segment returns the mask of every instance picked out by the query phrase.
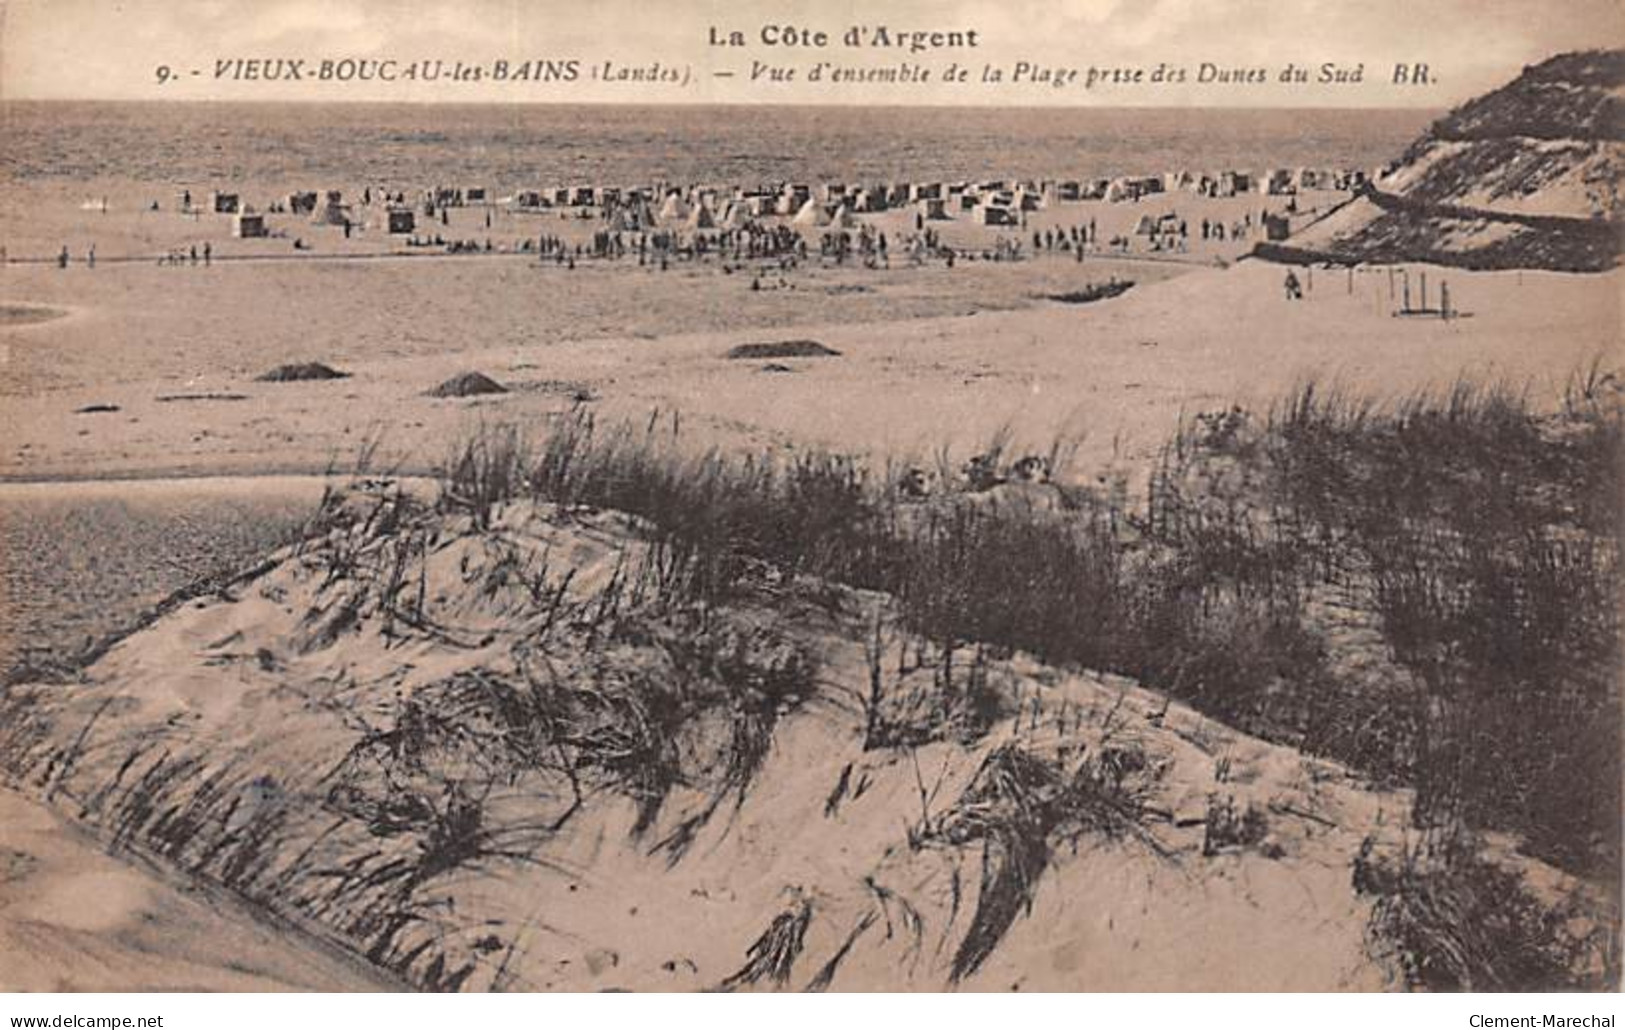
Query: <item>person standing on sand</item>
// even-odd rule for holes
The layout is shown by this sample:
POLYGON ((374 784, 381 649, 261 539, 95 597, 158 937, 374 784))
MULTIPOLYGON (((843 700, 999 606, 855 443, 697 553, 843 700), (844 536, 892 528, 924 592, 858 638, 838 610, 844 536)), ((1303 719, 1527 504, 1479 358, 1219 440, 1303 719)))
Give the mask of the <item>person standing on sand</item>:
POLYGON ((95 251, 95 245, 91 244, 88 248, 87 255, 87 267, 94 269, 96 260, 95 251))
POLYGON ((205 266, 210 265, 212 260, 212 245, 208 242, 204 243, 203 257, 205 266))
POLYGON ((58 265, 60 269, 67 269, 70 258, 68 246, 64 244, 58 257, 58 265))
POLYGON ((1288 301, 1302 299, 1302 290, 1301 285, 1294 271, 1289 270, 1286 275, 1284 283, 1285 294, 1288 301))

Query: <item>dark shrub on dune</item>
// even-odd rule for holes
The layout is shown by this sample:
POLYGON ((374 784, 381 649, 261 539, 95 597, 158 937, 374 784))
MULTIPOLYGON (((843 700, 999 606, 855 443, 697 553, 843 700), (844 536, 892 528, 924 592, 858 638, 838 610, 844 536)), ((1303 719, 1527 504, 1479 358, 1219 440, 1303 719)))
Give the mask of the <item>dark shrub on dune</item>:
POLYGON ((742 360, 753 360, 840 356, 840 352, 813 340, 799 339, 793 340, 743 344, 731 348, 726 355, 729 359, 742 360))
POLYGON ((348 378, 350 373, 340 371, 320 362, 307 362, 280 365, 257 377, 257 381, 270 382, 315 381, 348 378))
POLYGON ((480 372, 465 372, 442 383, 427 392, 427 397, 450 398, 500 394, 509 392, 505 387, 480 372))

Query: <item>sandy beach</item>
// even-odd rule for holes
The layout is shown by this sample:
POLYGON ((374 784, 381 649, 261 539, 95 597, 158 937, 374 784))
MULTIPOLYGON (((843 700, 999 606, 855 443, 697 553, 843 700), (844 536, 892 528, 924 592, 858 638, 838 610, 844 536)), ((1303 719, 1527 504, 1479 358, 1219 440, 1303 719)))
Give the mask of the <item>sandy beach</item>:
MULTIPOLYGON (((26 178, 0 195, 0 663, 13 672, 0 700, 0 956, 23 954, 0 989, 437 990, 1366 990, 1606 984, 1619 889, 1593 863, 1611 847, 1586 805, 1552 816, 1551 741, 1569 770, 1605 767, 1607 685, 1573 654, 1606 655, 1608 627, 1568 615, 1568 596, 1605 596, 1614 561, 1583 478, 1596 474, 1620 389, 1622 271, 1488 270, 1438 246, 1428 259, 1337 263, 1287 252, 1292 239, 1339 247, 1390 215, 1365 175, 1272 190, 1158 170, 1113 181, 1111 202, 992 182, 850 211, 847 187, 746 219, 772 195, 740 189, 718 226, 646 223, 648 198, 549 206, 471 189, 479 200, 344 182, 343 220, 290 212, 292 177, 115 177, 94 173, 26 178), (1464 908, 1516 902, 1510 930, 1535 939, 1463 971, 1417 959, 1437 889, 1464 908), (1533 784, 1511 800, 1477 778, 1441 800, 1438 771, 1476 757, 1466 725, 1533 784), (1500 637, 1533 653, 1524 679, 1501 681, 1500 637), (1468 716, 1451 709, 1479 681, 1497 685, 1468 716), (1532 597, 1502 623, 1483 598, 1532 597), (266 217, 266 236, 243 235, 242 202, 266 217), (1542 921, 1561 899, 1588 918, 1542 921), (1498 626, 1467 648, 1461 622, 1498 626)), ((660 187, 667 200, 710 204, 730 187, 660 187)), ((1537 236, 1551 226, 1494 224, 1481 237, 1537 236)), ((1569 192, 1515 210, 1566 210, 1569 192)))

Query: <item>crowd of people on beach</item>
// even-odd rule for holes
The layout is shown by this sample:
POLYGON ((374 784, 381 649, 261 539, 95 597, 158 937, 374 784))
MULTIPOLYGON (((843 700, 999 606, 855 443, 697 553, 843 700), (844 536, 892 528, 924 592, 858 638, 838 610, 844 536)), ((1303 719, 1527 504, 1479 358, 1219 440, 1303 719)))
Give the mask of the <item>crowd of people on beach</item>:
MULTIPOLYGON (((1009 230, 973 234, 957 227, 945 237, 940 227, 956 220, 946 213, 946 198, 881 209, 907 212, 907 220, 869 221, 849 210, 852 197, 823 204, 817 220, 805 214, 816 205, 797 194, 797 217, 788 217, 782 200, 775 212, 766 193, 689 191, 577 190, 567 207, 562 200, 493 199, 487 191, 435 188, 418 194, 366 185, 354 205, 342 202, 338 191, 327 191, 325 206, 316 192, 297 193, 272 201, 269 212, 308 217, 318 229, 340 227, 346 240, 391 216, 387 232, 396 246, 455 255, 525 254, 541 263, 572 268, 582 261, 636 260, 640 267, 718 259, 734 263, 776 264, 782 272, 808 261, 886 270, 899 258, 914 266, 938 261, 950 267, 961 261, 1003 262, 1062 256, 1082 263, 1091 253, 1117 257, 1190 252, 1193 235, 1208 244, 1243 241, 1275 214, 1247 212, 1235 221, 1205 217, 1192 224, 1175 212, 1140 219, 1135 229, 1120 231, 1103 241, 1095 216, 1085 223, 1029 225, 1030 196, 1009 208, 1017 216, 1002 223, 973 219, 973 225, 1009 230), (428 217, 449 228, 454 208, 474 208, 490 234, 500 214, 509 230, 522 216, 552 213, 562 219, 595 220, 600 224, 585 235, 573 231, 528 233, 516 238, 498 231, 481 239, 410 230, 428 217), (403 215, 409 235, 400 236, 393 217, 403 215), (658 220, 650 201, 666 197, 658 220)), ((212 244, 200 242, 169 250, 157 259, 160 265, 212 265, 212 244)), ((237 195, 216 193, 201 210, 247 214, 252 208, 235 206, 237 195)), ((190 188, 177 195, 179 210, 195 219, 200 214, 190 188)), ((313 249, 302 235, 290 240, 296 252, 313 249)), ((56 261, 64 269, 74 260, 65 245, 56 261)), ((95 267, 95 245, 85 253, 84 264, 95 267)), ((259 234, 285 238, 283 229, 259 234)))

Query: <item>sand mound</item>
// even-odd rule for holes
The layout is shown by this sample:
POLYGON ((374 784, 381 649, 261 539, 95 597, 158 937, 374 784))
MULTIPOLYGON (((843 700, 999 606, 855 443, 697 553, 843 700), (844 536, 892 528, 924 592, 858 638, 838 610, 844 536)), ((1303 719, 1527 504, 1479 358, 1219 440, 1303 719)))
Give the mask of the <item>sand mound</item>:
POLYGON ((0 304, 0 327, 17 327, 47 322, 64 317, 69 313, 61 309, 39 305, 0 304))
POLYGON ((1048 299, 1059 303, 1076 304, 1086 304, 1116 297, 1126 292, 1134 286, 1134 281, 1113 281, 1106 283, 1092 283, 1081 289, 1055 294, 1048 295, 1048 299))
POLYGON ((427 392, 426 396, 442 398, 468 397, 482 395, 502 394, 509 392, 505 387, 480 372, 466 372, 445 381, 427 392))
POLYGON ((268 382, 283 382, 329 380, 347 378, 350 374, 333 368, 321 362, 307 362, 280 365, 257 377, 257 381, 268 382))
POLYGON ((728 359, 768 359, 822 357, 840 356, 840 352, 826 346, 816 341, 807 339, 791 340, 744 344, 731 348, 726 355, 728 359))
POLYGON ((908 667, 909 639, 884 633, 871 660, 861 643, 874 597, 821 604, 763 593, 705 612, 625 590, 624 570, 644 567, 649 553, 631 519, 517 503, 492 510, 486 527, 365 487, 327 503, 310 536, 225 592, 175 610, 106 653, 85 685, 30 684, 8 699, 30 714, 28 741, 0 749, 19 782, 37 783, 58 753, 57 797, 95 800, 85 816, 198 876, 297 915, 421 987, 446 990, 636 988, 974 989, 1373 989, 1385 980, 1365 949, 1366 905, 1349 886, 1350 864, 1397 799, 1375 796, 1338 768, 1235 732, 1128 681, 963 655, 978 713, 942 721, 941 655, 908 667), (885 680, 867 716, 834 699, 870 695, 876 675, 885 680), (362 667, 371 672, 331 700, 331 683, 362 667), (527 913, 544 910, 552 937, 532 935, 527 913), (1214 754, 1226 756, 1222 787, 1214 781, 1214 754))

